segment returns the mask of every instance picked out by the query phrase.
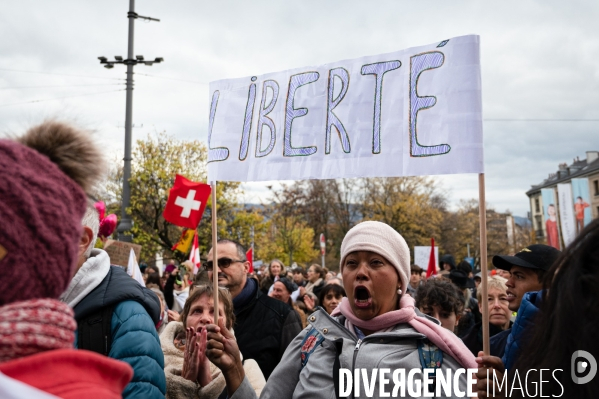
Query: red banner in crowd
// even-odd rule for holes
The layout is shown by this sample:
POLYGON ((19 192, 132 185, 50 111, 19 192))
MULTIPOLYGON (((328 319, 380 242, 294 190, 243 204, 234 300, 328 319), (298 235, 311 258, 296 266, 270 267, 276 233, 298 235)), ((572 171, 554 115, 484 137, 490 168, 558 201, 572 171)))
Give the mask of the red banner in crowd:
POLYGON ((426 276, 428 278, 432 275, 436 275, 437 273, 436 269, 435 254, 435 247, 434 238, 431 238, 431 251, 430 255, 429 260, 426 276))

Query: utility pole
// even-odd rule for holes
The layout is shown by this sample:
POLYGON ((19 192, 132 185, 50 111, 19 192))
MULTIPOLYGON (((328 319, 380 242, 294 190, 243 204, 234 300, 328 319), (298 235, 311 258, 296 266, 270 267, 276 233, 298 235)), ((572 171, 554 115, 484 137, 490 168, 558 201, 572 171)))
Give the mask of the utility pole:
POLYGON ((135 19, 140 18, 151 21, 159 22, 161 20, 155 18, 140 16, 134 11, 135 5, 135 0, 130 0, 129 12, 126 14, 129 20, 128 39, 128 50, 127 59, 123 60, 122 56, 115 56, 115 60, 111 61, 102 56, 98 58, 105 68, 110 69, 114 67, 114 64, 125 64, 127 67, 126 90, 125 142, 122 201, 121 210, 121 219, 117 229, 119 241, 123 241, 132 242, 132 236, 126 233, 131 231, 133 224, 131 217, 127 211, 130 205, 130 186, 129 182, 131 175, 131 159, 132 121, 133 83, 133 67, 139 63, 149 66, 165 61, 161 56, 152 61, 145 61, 143 55, 138 55, 134 57, 134 23, 135 19))

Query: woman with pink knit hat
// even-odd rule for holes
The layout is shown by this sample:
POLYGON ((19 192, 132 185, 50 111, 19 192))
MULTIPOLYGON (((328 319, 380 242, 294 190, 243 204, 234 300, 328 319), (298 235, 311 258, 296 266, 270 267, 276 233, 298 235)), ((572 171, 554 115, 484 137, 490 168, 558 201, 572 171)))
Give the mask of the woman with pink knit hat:
MULTIPOLYGON (((320 398, 347 397, 347 388, 352 388, 351 397, 417 397, 424 397, 424 388, 433 393, 439 388, 445 388, 445 380, 437 382, 436 375, 450 376, 449 390, 441 389, 441 398, 461 397, 468 392, 466 372, 456 373, 457 369, 478 368, 473 355, 455 335, 443 328, 437 320, 421 313, 415 308, 413 298, 405 294, 410 275, 410 260, 409 249, 403 237, 387 224, 368 220, 357 225, 346 234, 341 247, 340 267, 347 296, 330 316, 320 308, 308 318, 309 324, 291 343, 261 394, 261 398, 320 398), (349 374, 354 377, 359 373, 359 382, 347 383, 349 374), (427 381, 423 377, 423 369, 431 370, 427 381), (344 376, 345 385, 340 385, 340 375, 344 376), (395 377, 402 381, 401 386, 394 383, 395 377), (386 370, 387 375, 381 375, 381 370, 386 370), (362 381, 364 376, 368 376, 368 381, 362 381)), ((251 398, 253 391, 244 377, 234 338, 223 325, 209 327, 209 359, 223 370, 230 398, 251 398)))

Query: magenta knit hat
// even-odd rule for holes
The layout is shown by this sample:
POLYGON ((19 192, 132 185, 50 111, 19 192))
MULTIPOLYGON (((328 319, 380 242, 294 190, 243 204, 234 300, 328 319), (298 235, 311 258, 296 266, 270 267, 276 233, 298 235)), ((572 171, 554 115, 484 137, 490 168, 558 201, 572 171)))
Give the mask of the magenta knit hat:
POLYGON ((101 154, 95 147, 89 136, 67 125, 56 122, 46 122, 31 129, 23 136, 15 140, 0 140, 0 276, 0 306, 17 301, 38 298, 57 298, 67 287, 76 266, 78 255, 78 245, 82 232, 81 221, 87 205, 86 190, 90 189, 99 177, 103 167, 101 154))

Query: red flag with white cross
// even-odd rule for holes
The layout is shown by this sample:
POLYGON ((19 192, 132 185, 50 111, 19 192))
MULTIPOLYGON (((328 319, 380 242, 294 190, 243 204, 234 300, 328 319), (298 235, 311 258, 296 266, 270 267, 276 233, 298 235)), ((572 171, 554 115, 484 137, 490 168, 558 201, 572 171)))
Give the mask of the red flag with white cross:
POLYGON ((168 199, 163 214, 164 219, 170 223, 179 226, 196 229, 201 219, 211 192, 211 186, 206 184, 193 182, 180 175, 177 174, 175 180, 173 188, 170 190, 168 199))

